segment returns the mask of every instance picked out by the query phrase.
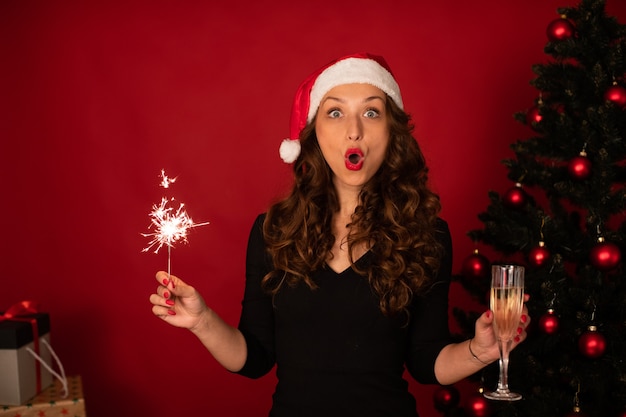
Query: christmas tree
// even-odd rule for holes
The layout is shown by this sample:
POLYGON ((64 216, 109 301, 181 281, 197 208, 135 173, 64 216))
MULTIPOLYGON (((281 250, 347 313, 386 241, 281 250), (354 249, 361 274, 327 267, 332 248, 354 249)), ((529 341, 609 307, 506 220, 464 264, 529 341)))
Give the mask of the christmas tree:
MULTIPOLYGON (((622 417, 626 416, 626 276, 621 256, 626 252, 626 58, 626 26, 606 14, 604 0, 582 0, 577 6, 557 9, 560 16, 547 25, 546 62, 532 67, 536 77, 529 82, 539 92, 531 108, 515 115, 516 120, 529 126, 529 136, 510 145, 515 157, 504 161, 512 187, 503 193, 489 192, 490 203, 485 212, 478 214, 483 227, 467 233, 473 241, 486 247, 493 260, 475 250, 465 261, 462 273, 456 278, 480 302, 486 304, 490 281, 490 263, 511 263, 524 265, 526 269, 525 291, 532 296, 527 304, 533 321, 528 330, 528 339, 512 352, 509 370, 509 382, 512 389, 523 394, 523 400, 512 402, 490 401, 478 395, 461 402, 454 387, 443 387, 435 396, 435 403, 445 416, 540 417, 622 417)), ((475 376, 477 388, 493 389, 497 383, 498 365, 494 363, 475 376)), ((456 310, 455 315, 466 336, 471 335, 478 313, 456 310)))

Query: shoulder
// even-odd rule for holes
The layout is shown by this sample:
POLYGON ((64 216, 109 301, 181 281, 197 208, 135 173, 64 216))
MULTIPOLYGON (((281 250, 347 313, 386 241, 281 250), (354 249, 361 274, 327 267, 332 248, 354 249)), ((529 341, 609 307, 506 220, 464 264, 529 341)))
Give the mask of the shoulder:
POLYGON ((266 213, 262 213, 257 215, 252 225, 249 236, 249 246, 261 247, 264 246, 264 239, 263 234, 264 222, 266 217, 266 213))
POLYGON ((253 266, 256 268, 260 268, 264 271, 268 271, 272 268, 264 236, 264 229, 265 213, 257 215, 251 228, 248 241, 247 252, 247 260, 248 268, 253 266))
POLYGON ((437 217, 435 221, 435 228, 436 232, 441 233, 449 233, 449 227, 447 221, 440 217, 437 217))
POLYGON ((438 242, 442 244, 443 246, 447 246, 451 245, 451 236, 448 224, 444 219, 437 217, 435 224, 435 236, 438 242))
POLYGON ((267 216, 267 213, 265 212, 263 213, 258 214, 254 222, 253 227, 258 228, 260 227, 261 229, 262 230, 264 222, 267 216))

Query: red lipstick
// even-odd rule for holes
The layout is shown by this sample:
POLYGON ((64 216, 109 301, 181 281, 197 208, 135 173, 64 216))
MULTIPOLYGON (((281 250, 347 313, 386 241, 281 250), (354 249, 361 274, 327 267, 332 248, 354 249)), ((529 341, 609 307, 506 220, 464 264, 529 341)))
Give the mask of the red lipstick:
POLYGON ((363 164, 364 158, 364 154, 360 149, 356 148, 351 148, 346 151, 345 156, 345 165, 348 170, 356 171, 361 169, 363 164))

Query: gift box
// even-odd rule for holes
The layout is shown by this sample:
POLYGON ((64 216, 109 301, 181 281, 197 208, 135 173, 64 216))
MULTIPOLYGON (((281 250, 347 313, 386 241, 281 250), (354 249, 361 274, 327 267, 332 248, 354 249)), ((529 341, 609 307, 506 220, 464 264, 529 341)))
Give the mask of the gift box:
POLYGON ((23 404, 52 384, 52 375, 35 357, 34 353, 47 363, 51 365, 51 355, 43 341, 50 342, 50 324, 49 315, 45 313, 31 313, 28 309, 20 311, 13 308, 0 316, 0 404, 9 405, 19 405, 23 404))
POLYGON ((82 381, 80 376, 71 376, 67 378, 67 396, 63 388, 63 383, 57 379, 54 384, 50 386, 24 405, 16 406, 0 406, 0 417, 39 417, 43 416, 50 417, 84 417, 86 416, 82 385, 82 381))

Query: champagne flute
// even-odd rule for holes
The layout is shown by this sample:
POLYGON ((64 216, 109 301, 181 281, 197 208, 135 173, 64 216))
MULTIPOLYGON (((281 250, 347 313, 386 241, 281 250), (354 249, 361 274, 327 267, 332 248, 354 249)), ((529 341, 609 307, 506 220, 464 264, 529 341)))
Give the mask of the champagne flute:
POLYGON ((524 293, 524 267, 517 265, 492 265, 492 272, 491 290, 490 299, 490 307, 494 314, 493 328, 500 352, 499 367, 499 376, 497 388, 493 391, 484 393, 485 398, 496 400, 511 401, 521 400, 522 396, 509 390, 508 383, 508 376, 509 354, 513 340, 516 335, 523 307, 524 293))

